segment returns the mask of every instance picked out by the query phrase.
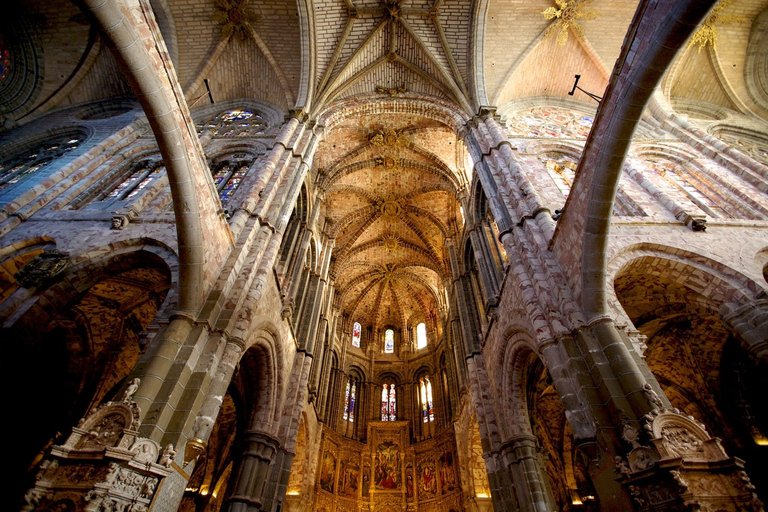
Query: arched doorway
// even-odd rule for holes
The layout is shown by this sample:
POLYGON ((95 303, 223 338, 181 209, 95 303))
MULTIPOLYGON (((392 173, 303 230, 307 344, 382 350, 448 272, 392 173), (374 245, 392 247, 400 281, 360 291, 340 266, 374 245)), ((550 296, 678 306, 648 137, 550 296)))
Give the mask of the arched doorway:
POLYGON ((716 268, 693 268, 692 263, 641 255, 625 264, 614 279, 614 289, 618 300, 638 331, 646 337, 645 360, 673 406, 703 422, 712 436, 720 438, 727 453, 746 460, 746 468, 759 493, 768 483, 768 474, 762 461, 768 453, 768 418, 758 405, 762 403, 759 390, 765 389, 768 379, 761 374, 740 343, 731 333, 720 315, 720 307, 733 293, 716 268))
POLYGON ((35 301, 12 326, 4 329, 3 338, 14 341, 6 347, 9 359, 16 369, 12 381, 7 384, 17 391, 8 396, 8 406, 21 421, 18 440, 10 450, 14 489, 25 489, 42 451, 60 435, 67 435, 72 425, 97 405, 112 398, 139 360, 147 344, 147 329, 163 305, 171 285, 171 273, 165 262, 150 252, 138 251, 103 262, 96 262, 57 276, 54 284, 44 283, 35 301))

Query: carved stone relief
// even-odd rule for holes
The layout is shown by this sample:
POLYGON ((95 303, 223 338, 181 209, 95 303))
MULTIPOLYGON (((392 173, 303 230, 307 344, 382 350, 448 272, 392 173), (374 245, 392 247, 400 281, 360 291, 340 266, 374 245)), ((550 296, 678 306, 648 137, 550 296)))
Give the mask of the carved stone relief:
POLYGON ((73 510, 140 512, 147 511, 161 479, 171 474, 170 464, 161 464, 164 458, 173 461, 167 449, 160 454, 160 445, 154 441, 137 437, 139 408, 131 399, 135 389, 130 385, 120 401, 103 404, 80 421, 63 445, 51 447, 51 452, 40 464, 36 478, 35 486, 26 493, 24 511, 41 510, 73 510))
POLYGON ((39 287, 64 270, 68 263, 70 258, 68 253, 57 251, 59 250, 48 250, 36 256, 17 272, 14 277, 19 285, 26 288, 32 288, 39 287))

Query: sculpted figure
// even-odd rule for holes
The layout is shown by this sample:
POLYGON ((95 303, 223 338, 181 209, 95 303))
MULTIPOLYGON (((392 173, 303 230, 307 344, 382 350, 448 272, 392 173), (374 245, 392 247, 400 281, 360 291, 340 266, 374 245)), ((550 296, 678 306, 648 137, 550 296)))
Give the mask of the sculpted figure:
POLYGON ((631 471, 627 463, 623 458, 619 456, 614 456, 615 466, 615 472, 621 475, 626 476, 631 474, 631 471))
POLYGON ((658 394, 654 391, 649 383, 644 383, 644 391, 650 402, 658 409, 663 409, 663 403, 658 394))
POLYGON ((134 378, 131 383, 126 390, 123 396, 123 403, 129 403, 134 395, 138 389, 141 382, 139 378, 134 378))
POLYGON ((176 454, 173 444, 169 443, 164 449, 162 454, 158 463, 163 466, 170 467, 176 454))

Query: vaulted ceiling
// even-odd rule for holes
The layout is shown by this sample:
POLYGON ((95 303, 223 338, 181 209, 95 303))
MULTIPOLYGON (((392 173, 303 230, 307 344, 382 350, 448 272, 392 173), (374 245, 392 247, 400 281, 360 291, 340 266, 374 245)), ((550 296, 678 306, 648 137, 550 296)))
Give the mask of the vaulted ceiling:
MULTIPOLYGON (((501 105, 515 99, 543 96, 568 96, 576 73, 582 75, 580 86, 599 95, 604 89, 637 4, 615 0, 532 0, 325 0, 290 2, 279 0, 150 0, 182 86, 190 104, 204 97, 206 78, 216 101, 255 97, 287 110, 298 106, 315 112, 335 100, 366 95, 408 94, 438 98, 454 103, 471 115, 479 105, 501 105)), ((0 46, 9 51, 10 66, 4 65, 5 78, 0 80, 5 100, 0 106, 0 114, 13 122, 24 122, 53 108, 131 93, 108 49, 83 13, 70 0, 29 0, 14 6, 2 28, 0 46), (26 78, 24 87, 9 87, 13 76, 26 78)), ((666 76, 662 89, 670 103, 683 109, 694 100, 768 119, 768 76, 764 46, 768 38, 768 0, 733 0, 720 3, 721 9, 707 22, 718 36, 714 46, 692 47, 682 53, 666 76)))
POLYGON ((352 115, 334 128, 329 136, 320 146, 315 164, 318 169, 318 186, 324 200, 325 232, 335 243, 330 276, 335 279, 339 306, 349 317, 375 327, 414 324, 424 320, 436 327, 437 312, 444 304, 444 279, 451 275, 445 245, 446 239, 457 235, 463 221, 457 194, 466 184, 466 176, 457 164, 458 140, 454 131, 441 123, 414 115, 389 115, 373 118, 352 115))

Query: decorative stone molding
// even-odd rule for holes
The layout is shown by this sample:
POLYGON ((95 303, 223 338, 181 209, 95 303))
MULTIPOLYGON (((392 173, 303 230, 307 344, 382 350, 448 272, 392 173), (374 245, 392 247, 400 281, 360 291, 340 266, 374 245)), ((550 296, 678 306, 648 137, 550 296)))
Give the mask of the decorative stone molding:
POLYGON ((694 232, 701 232, 706 231, 706 218, 702 216, 694 216, 684 211, 677 214, 676 218, 681 221, 694 232))
POLYGON ((152 440, 138 437, 139 417, 139 406, 131 399, 139 384, 138 379, 134 379, 125 391, 121 400, 103 404, 82 419, 63 445, 53 446, 39 466, 34 487, 26 493, 23 511, 42 510, 66 510, 144 512, 148 510, 160 481, 171 473, 170 464, 174 447, 169 444, 161 454, 159 444, 152 440))
POLYGON ((194 460, 196 460, 207 452, 207 443, 201 439, 197 438, 194 438, 187 441, 185 448, 183 465, 185 466, 194 460))
POLYGON ((375 146, 385 148, 385 147, 392 148, 403 147, 407 146, 412 142, 409 136, 401 132, 390 129, 385 131, 378 131, 369 137, 369 142, 375 146))
POLYGON ((13 276, 19 285, 25 288, 36 288, 41 286, 63 271, 66 267, 70 259, 69 254, 54 249, 45 251, 33 258, 13 276))
POLYGON ((111 221, 111 228, 115 230, 121 230, 128 225, 130 221, 127 216, 123 215, 113 215, 111 221))
POLYGON ((625 461, 620 455, 615 457, 615 471, 618 481, 624 485, 630 495, 636 511, 664 510, 736 511, 763 511, 762 504, 754 493, 754 487, 743 468, 743 461, 728 456, 716 438, 711 438, 702 424, 691 417, 682 415, 678 410, 663 407, 657 394, 648 386, 644 390, 649 400, 656 408, 642 418, 644 424, 642 433, 625 422, 623 438, 633 446, 625 461), (646 446, 639 443, 642 437, 649 437, 650 444, 646 446))

